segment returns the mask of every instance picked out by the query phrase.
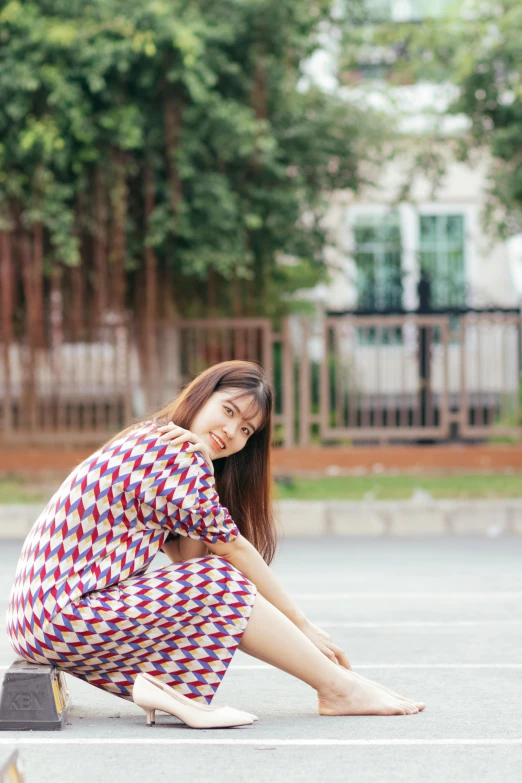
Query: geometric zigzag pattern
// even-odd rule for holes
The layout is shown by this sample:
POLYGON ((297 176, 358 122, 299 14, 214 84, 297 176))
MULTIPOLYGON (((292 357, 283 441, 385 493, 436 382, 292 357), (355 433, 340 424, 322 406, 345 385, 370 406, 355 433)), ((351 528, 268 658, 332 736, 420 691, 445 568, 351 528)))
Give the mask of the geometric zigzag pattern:
POLYGON ((47 505, 24 543, 9 601, 7 629, 14 650, 26 660, 49 663, 125 699, 130 699, 134 679, 141 670, 156 676, 188 697, 210 703, 225 673, 248 622, 256 594, 256 586, 224 560, 213 555, 146 571, 169 534, 189 536, 210 543, 232 541, 239 531, 217 496, 214 479, 202 455, 158 440, 157 428, 149 421, 88 458, 73 471, 47 505))

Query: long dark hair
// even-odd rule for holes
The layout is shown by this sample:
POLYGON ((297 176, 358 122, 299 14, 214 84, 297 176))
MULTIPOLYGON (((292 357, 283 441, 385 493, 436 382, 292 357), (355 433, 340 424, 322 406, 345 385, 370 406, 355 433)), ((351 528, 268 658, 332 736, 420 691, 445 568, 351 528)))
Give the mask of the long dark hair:
POLYGON ((240 452, 214 462, 216 486, 221 504, 228 509, 241 534, 258 550, 267 564, 271 562, 275 554, 277 542, 277 531, 274 518, 271 495, 272 484, 271 477, 270 456, 272 429, 273 391, 260 366, 252 362, 233 360, 216 364, 199 374, 176 397, 161 408, 147 415, 112 438, 110 442, 129 432, 144 421, 152 419, 163 425, 171 420, 177 425, 189 430, 196 415, 214 393, 228 389, 239 391, 234 397, 250 397, 251 402, 246 413, 251 416, 261 413, 261 423, 240 452))

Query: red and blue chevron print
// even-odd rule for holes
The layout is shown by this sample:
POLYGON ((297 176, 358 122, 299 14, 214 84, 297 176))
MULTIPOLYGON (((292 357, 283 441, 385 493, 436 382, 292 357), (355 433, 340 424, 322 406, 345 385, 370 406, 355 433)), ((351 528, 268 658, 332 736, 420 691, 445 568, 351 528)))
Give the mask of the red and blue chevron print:
POLYGON ((212 543, 233 541, 239 533, 226 508, 219 503, 213 476, 202 456, 160 440, 156 427, 149 421, 95 453, 72 472, 44 509, 24 543, 9 601, 6 627, 15 652, 29 661, 49 663, 96 686, 129 700, 136 675, 142 670, 156 676, 186 696, 210 703, 242 638, 256 595, 256 587, 230 564, 216 556, 197 558, 145 572, 171 532, 212 543))

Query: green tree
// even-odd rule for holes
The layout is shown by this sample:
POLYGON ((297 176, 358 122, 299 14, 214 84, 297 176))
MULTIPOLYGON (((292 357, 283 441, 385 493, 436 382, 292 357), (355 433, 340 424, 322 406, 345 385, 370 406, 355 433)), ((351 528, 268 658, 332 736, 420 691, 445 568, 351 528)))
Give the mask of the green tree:
POLYGON ((285 0, 200 0, 190 3, 179 0, 34 0, 30 2, 0 1, 0 218, 2 269, 4 328, 25 318, 36 345, 45 311, 61 296, 66 321, 77 335, 107 312, 133 311, 147 334, 154 319, 176 315, 281 313, 285 293, 299 286, 295 274, 288 274, 275 263, 282 252, 300 259, 310 284, 323 277, 325 233, 321 223, 328 194, 335 188, 358 188, 361 162, 378 146, 379 121, 315 87, 299 88, 303 62, 318 47, 318 34, 325 24, 335 24, 329 0, 306 4, 285 0), (16 302, 11 313, 8 300, 16 302))

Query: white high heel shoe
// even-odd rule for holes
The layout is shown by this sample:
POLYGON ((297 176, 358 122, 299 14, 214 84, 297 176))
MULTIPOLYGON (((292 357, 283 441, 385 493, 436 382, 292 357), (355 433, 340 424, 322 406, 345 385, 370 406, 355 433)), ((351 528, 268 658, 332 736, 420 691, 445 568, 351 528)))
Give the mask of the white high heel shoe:
POLYGON ((156 678, 146 673, 139 673, 135 680, 132 693, 134 703, 146 712, 148 726, 155 724, 155 710, 160 710, 177 717, 192 728, 204 729, 209 728, 219 728, 253 724, 257 717, 249 713, 243 712, 227 706, 223 707, 210 707, 199 703, 182 695, 156 678))
MULTIPOLYGON (((186 704, 192 708, 196 708, 196 709, 214 713, 219 708, 206 705, 201 703, 201 702, 189 699, 180 694, 174 689, 164 684, 160 680, 145 672, 141 672, 140 675, 156 686, 160 686, 165 689, 170 693, 174 691, 175 696, 185 701, 186 704)), ((243 710, 237 710, 234 708, 227 708, 237 713, 250 717, 254 722, 259 720, 256 715, 243 710)))

